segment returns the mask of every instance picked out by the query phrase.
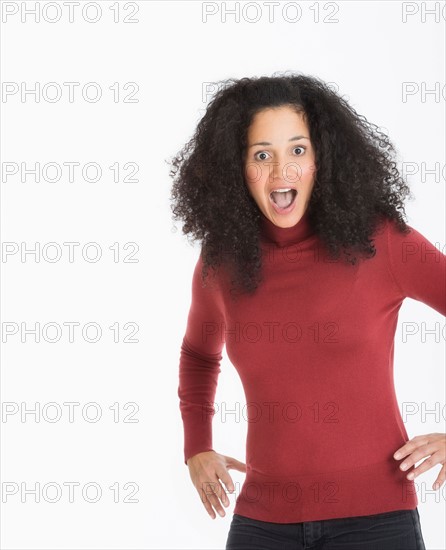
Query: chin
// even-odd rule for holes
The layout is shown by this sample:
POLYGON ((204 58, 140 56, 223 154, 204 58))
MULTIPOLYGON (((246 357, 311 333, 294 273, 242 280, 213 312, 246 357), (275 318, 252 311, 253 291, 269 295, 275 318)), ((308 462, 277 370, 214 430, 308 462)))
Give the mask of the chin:
POLYGON ((278 226, 283 228, 292 227, 298 223, 304 214, 306 209, 297 211, 295 210, 287 214, 282 215, 276 212, 267 204, 263 213, 271 222, 278 226))

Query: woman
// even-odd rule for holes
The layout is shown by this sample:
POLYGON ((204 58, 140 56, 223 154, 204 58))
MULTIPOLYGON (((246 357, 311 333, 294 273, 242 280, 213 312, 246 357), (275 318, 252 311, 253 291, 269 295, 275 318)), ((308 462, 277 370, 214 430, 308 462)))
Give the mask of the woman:
POLYGON ((393 344, 399 309, 406 296, 420 301, 446 315, 446 258, 425 237, 404 222, 404 199, 410 192, 392 160, 394 149, 388 138, 318 78, 298 74, 226 81, 211 101, 192 138, 173 161, 173 216, 184 221, 183 232, 203 242, 193 276, 191 305, 181 350, 178 393, 185 434, 184 456, 192 481, 212 519, 230 503, 223 486, 230 492, 235 491, 229 468, 247 473, 237 499, 227 541, 226 549, 322 548, 327 549, 424 549, 412 473, 416 476, 441 463, 437 483, 445 481, 446 434, 437 433, 418 436, 409 441, 399 410, 393 383, 393 344), (212 418, 223 344, 241 379, 247 400, 246 464, 212 449, 212 418), (414 469, 415 462, 431 457, 414 469))

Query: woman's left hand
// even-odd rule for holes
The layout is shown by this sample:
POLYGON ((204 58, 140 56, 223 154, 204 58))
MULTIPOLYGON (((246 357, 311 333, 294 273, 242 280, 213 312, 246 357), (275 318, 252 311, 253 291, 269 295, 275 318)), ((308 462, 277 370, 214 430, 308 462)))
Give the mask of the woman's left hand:
POLYGON ((430 469, 437 464, 441 464, 442 467, 433 485, 434 490, 439 489, 446 479, 446 434, 440 433, 432 433, 430 434, 417 436, 406 442, 406 444, 398 449, 393 456, 395 460, 405 459, 400 465, 400 469, 404 471, 408 470, 413 465, 424 458, 429 457, 409 473, 406 477, 411 480, 426 471, 430 469))

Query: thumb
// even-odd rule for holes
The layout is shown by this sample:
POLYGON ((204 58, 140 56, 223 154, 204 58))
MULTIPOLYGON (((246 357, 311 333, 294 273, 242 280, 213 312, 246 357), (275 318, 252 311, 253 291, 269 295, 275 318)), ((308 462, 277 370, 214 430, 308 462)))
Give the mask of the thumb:
POLYGON ((240 461, 239 461, 232 457, 225 457, 226 461, 226 467, 230 469, 234 469, 242 472, 246 472, 246 464, 240 461))

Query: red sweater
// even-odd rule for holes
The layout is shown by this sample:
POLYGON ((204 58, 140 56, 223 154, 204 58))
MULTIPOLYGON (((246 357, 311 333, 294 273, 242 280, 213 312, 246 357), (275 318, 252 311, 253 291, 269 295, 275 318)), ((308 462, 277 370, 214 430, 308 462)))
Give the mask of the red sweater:
POLYGON ((235 303, 230 298, 228 279, 219 272, 211 286, 212 270, 205 288, 201 282, 202 259, 200 255, 193 274, 192 297, 185 335, 181 346, 178 393, 184 429, 184 460, 202 451, 212 450, 212 416, 223 345, 242 381, 247 405, 246 478, 237 498, 234 512, 254 519, 280 523, 288 523, 367 515, 405 509, 414 509, 418 504, 414 481, 408 481, 392 454, 409 439, 399 409, 393 381, 394 339, 400 306, 406 297, 420 301, 446 316, 446 256, 413 227, 407 236, 399 232, 392 221, 386 220, 373 237, 377 252, 373 258, 362 259, 354 266, 341 260, 329 260, 325 246, 310 225, 307 212, 292 228, 279 228, 262 214, 260 230, 264 278, 253 296, 241 295, 235 303))

